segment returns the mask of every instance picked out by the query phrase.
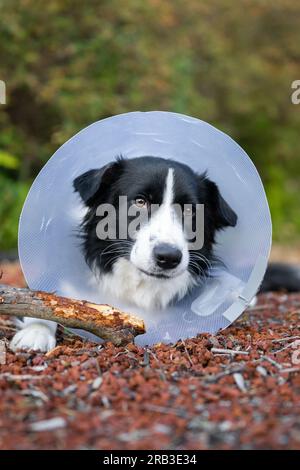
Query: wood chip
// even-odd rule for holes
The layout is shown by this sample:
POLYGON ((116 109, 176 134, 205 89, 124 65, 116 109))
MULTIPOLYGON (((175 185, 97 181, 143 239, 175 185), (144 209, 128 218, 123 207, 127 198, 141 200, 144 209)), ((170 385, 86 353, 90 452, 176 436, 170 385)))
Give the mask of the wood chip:
POLYGON ((55 417, 48 420, 46 420, 35 422, 30 424, 30 430, 35 432, 50 431, 56 430, 58 429, 65 428, 67 424, 65 419, 61 417, 55 417))
POLYGON ((247 390, 244 379, 243 375, 240 373, 234 373, 233 376, 234 379, 236 384, 241 391, 245 393, 247 392, 247 390))

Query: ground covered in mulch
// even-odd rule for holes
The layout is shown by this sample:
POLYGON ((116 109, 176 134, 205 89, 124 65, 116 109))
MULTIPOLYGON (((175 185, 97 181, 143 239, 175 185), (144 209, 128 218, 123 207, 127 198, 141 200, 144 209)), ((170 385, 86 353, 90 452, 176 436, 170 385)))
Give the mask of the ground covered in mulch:
MULTIPOLYGON (((203 335, 171 345, 157 345, 148 349, 129 344, 126 348, 116 347, 111 344, 97 345, 83 341, 61 329, 57 348, 47 354, 0 351, 0 449, 267 449, 300 449, 300 295, 270 294, 261 295, 257 306, 247 312, 231 327, 215 336, 203 335)), ((14 329, 8 318, 0 320, 0 340, 4 343, 13 335, 14 329)), ((22 284, 19 272, 2 268, 5 274, 1 282, 22 284)))

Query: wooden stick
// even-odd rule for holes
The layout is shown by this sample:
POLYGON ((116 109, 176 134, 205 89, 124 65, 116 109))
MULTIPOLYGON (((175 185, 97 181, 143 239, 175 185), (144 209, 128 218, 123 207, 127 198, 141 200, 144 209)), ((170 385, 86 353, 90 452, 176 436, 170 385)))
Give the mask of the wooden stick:
POLYGON ((145 326, 143 320, 135 316, 131 315, 111 306, 94 304, 84 301, 65 298, 49 293, 22 288, 17 288, 0 284, 0 315, 11 315, 19 317, 30 317, 57 322, 66 327, 73 328, 83 329, 88 331, 103 339, 108 340, 118 346, 132 342, 135 336, 145 333, 145 326))

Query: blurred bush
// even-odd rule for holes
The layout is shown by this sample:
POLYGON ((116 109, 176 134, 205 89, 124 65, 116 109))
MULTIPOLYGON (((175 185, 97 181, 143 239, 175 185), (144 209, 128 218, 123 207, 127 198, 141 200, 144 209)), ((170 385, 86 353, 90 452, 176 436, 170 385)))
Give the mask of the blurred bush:
POLYGON ((0 0, 0 77, 7 85, 7 105, 0 107, 0 132, 1 210, 0 247, 7 247, 16 243, 17 216, 29 182, 57 147, 87 124, 111 115, 128 111, 161 109, 189 114, 207 121, 228 133, 241 144, 253 159, 264 180, 273 216, 275 238, 284 241, 295 239, 300 234, 299 199, 299 175, 300 171, 299 150, 300 106, 291 105, 291 82, 299 78, 300 34, 299 22, 300 4, 291 0, 243 0, 234 3, 223 0, 175 0, 168 2, 161 0, 92 0, 88 2, 64 0, 11 0, 7 2, 0 0), (18 156, 12 159, 8 155, 18 156))
POLYGON ((17 244, 18 225, 18 221, 22 206, 29 189, 29 184, 24 182, 14 182, 0 175, 0 185, 1 189, 0 206, 0 218, 1 222, 0 237, 0 246, 2 250, 9 250, 15 248, 17 244))

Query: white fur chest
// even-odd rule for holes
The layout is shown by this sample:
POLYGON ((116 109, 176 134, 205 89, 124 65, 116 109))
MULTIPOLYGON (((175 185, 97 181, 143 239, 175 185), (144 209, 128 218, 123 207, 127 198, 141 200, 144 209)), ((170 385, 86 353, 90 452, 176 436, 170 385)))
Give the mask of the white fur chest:
POLYGON ((161 308, 165 308, 172 300, 175 296, 180 299, 185 295, 193 283, 191 275, 186 271, 177 277, 170 279, 163 279, 153 278, 141 272, 128 260, 122 258, 116 262, 111 273, 101 275, 101 288, 106 292, 113 295, 130 304, 134 304, 146 309, 161 308))

